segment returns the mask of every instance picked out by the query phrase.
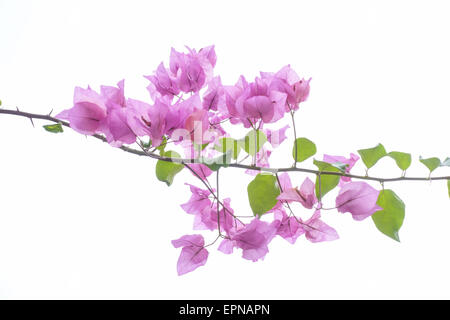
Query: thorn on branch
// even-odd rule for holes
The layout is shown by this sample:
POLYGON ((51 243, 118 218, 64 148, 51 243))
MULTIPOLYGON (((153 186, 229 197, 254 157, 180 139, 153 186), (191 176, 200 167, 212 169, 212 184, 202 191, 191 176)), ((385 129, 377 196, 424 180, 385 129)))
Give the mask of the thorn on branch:
POLYGON ((32 118, 29 118, 33 126, 34 128, 35 126, 32 118))

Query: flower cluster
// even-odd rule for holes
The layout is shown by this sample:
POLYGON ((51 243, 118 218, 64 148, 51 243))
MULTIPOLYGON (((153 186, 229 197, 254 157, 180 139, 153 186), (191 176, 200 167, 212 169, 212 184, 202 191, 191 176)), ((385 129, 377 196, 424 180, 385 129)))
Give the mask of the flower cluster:
MULTIPOLYGON (((144 78, 149 80, 148 89, 151 100, 143 101, 124 97, 124 79, 115 86, 102 86, 99 93, 90 88, 75 88, 73 107, 60 113, 56 117, 69 121, 71 127, 78 132, 87 135, 101 134, 114 147, 137 143, 147 154, 159 151, 161 156, 176 154, 165 151, 166 145, 172 143, 181 146, 187 158, 205 159, 215 157, 231 150, 237 164, 239 151, 244 150, 251 158, 251 165, 261 168, 268 167, 271 152, 286 139, 287 126, 273 130, 265 128, 265 124, 275 123, 288 114, 293 115, 308 97, 310 89, 310 79, 300 78, 288 64, 275 73, 263 72, 251 82, 241 75, 235 85, 223 85, 220 77, 213 74, 217 58, 213 45, 197 51, 188 47, 186 52, 171 51, 168 67, 161 62, 154 73, 144 78), (262 141, 254 143, 251 135, 239 140, 232 138, 233 125, 249 128, 262 141)), ((273 202, 263 215, 258 213, 249 221, 242 221, 241 214, 236 215, 229 198, 220 199, 216 191, 209 183, 208 178, 217 168, 198 163, 183 163, 207 188, 203 189, 188 183, 191 195, 189 200, 180 206, 187 213, 194 216, 194 229, 218 231, 216 240, 221 239, 218 250, 226 254, 231 254, 235 248, 241 249, 243 258, 254 261, 264 259, 270 242, 278 236, 293 244, 303 234, 311 243, 338 239, 338 233, 323 221, 321 215, 322 207, 320 189, 317 193, 317 183, 307 178, 297 187, 292 185, 289 173, 276 174, 276 184, 273 188, 277 194, 273 202), (308 219, 301 219, 290 206, 297 202, 305 212, 311 211, 308 219)), ((379 192, 365 182, 354 182, 348 177, 341 177, 339 182, 340 190, 336 200, 336 207, 339 212, 349 212, 355 220, 365 219, 381 208, 376 204, 379 192)), ((178 263, 178 274, 185 274, 205 264, 209 254, 206 248, 215 242, 206 245, 202 234, 186 235, 172 242, 175 248, 182 248, 178 263)), ((348 157, 324 155, 323 162, 342 166, 347 174, 360 157, 353 154, 348 157)), ((177 171, 172 171, 171 181, 162 174, 157 177, 170 185, 177 171)), ((258 171, 249 169, 247 173, 255 175, 258 171)))

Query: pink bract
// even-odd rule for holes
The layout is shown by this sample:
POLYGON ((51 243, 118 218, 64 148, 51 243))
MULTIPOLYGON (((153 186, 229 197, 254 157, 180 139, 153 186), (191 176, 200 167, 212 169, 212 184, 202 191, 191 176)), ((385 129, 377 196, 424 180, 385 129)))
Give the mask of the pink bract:
POLYGON ((299 189, 297 188, 289 188, 283 189, 283 192, 279 195, 277 199, 285 201, 290 202, 294 201, 299 202, 307 209, 311 209, 316 202, 317 204, 317 199, 315 195, 315 186, 313 182, 308 178, 306 178, 299 189))
POLYGON ((349 212, 352 214, 353 219, 359 221, 371 216, 374 212, 383 209, 376 204, 379 193, 380 192, 365 182, 349 182, 341 188, 336 199, 336 206, 338 211, 342 213, 349 212))
POLYGON ((172 245, 176 248, 183 247, 179 257, 177 264, 177 269, 178 275, 182 275, 192 271, 196 269, 201 266, 205 265, 209 254, 207 250, 203 247, 204 245, 204 241, 203 236, 199 235, 186 235, 176 240, 172 240, 172 245))
POLYGON ((242 258, 254 261, 261 259, 263 259, 268 252, 268 245, 276 234, 279 223, 279 221, 275 220, 270 224, 256 218, 246 225, 230 237, 232 239, 224 239, 219 248, 219 250, 227 254, 231 253, 233 248, 236 247, 242 249, 242 258))

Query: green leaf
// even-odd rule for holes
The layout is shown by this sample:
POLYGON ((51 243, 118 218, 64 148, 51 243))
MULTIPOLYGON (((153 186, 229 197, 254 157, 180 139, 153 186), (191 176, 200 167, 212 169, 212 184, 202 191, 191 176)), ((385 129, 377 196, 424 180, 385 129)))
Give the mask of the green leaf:
POLYGON ((297 162, 301 162, 316 154, 317 151, 316 146, 313 142, 306 138, 301 137, 303 138, 297 138, 295 142, 294 143, 292 154, 293 158, 297 162), (295 159, 295 152, 297 149, 297 159, 295 159))
POLYGON ((379 159, 383 158, 387 154, 385 149, 383 145, 382 144, 378 144, 378 145, 372 148, 357 150, 360 155, 364 164, 366 165, 367 169, 371 168, 373 166, 377 163, 379 159))
POLYGON ((160 152, 160 154, 161 156, 164 152, 165 148, 167 144, 167 140, 166 136, 164 136, 161 143, 160 144, 156 149, 160 152))
POLYGON ((252 156, 256 156, 255 155, 261 148, 266 141, 267 143, 267 138, 263 131, 257 130, 258 131, 252 130, 242 139, 241 138, 238 142, 241 148, 245 150, 246 152, 252 156))
POLYGON ((55 133, 59 133, 63 132, 63 129, 61 123, 55 123, 57 124, 45 125, 43 127, 44 129, 49 132, 55 133))
POLYGON ((259 173, 249 184, 247 188, 249 201, 252 210, 255 216, 257 215, 260 216, 265 213, 276 205, 278 197, 280 193, 278 186, 276 176, 269 174, 259 173))
POLYGON ((450 159, 448 156, 441 164, 440 166, 450 166, 450 159))
POLYGON ((381 190, 378 198, 377 203, 383 209, 375 212, 372 216, 374 222, 379 231, 391 238, 395 240, 400 242, 398 232, 402 225, 404 219, 405 213, 405 205, 401 199, 391 190, 385 189, 386 190, 381 190))
POLYGON ((440 166, 441 164, 441 162, 439 158, 435 157, 425 159, 420 156, 419 161, 425 165, 430 171, 430 173, 440 166))
POLYGON ((229 163, 231 163, 232 154, 233 152, 232 150, 228 150, 227 152, 217 157, 212 159, 202 158, 202 162, 212 170, 215 171, 222 167, 228 167, 229 163))
POLYGON ((396 163, 399 168, 404 171, 408 169, 411 164, 411 154, 401 152, 393 151, 388 153, 388 156, 395 160, 396 163))
MULTIPOLYGON (((316 195, 319 199, 320 194, 323 199, 323 196, 333 189, 339 184, 340 176, 338 175, 332 175, 320 174, 320 184, 319 181, 319 177, 318 174, 316 178, 315 189, 316 195), (319 192, 319 186, 321 190, 319 192)), ((336 167, 332 164, 322 161, 314 160, 313 162, 318 168, 320 172, 340 172, 341 170, 336 167)))
MULTIPOLYGON (((164 182, 169 186, 173 183, 175 175, 183 169, 183 165, 178 163, 170 162, 166 161, 158 160, 156 166, 156 173, 157 179, 164 182)), ((180 158, 180 156, 177 152, 171 151, 161 152, 161 156, 173 158, 180 158)))
POLYGON ((331 165, 338 169, 343 173, 345 173, 348 166, 349 166, 348 164, 337 161, 337 162, 332 163, 331 165))
POLYGON ((237 140, 233 139, 234 138, 224 137, 226 138, 221 138, 219 141, 219 145, 214 146, 215 150, 225 153, 231 150, 232 152, 232 157, 233 159, 237 159, 241 149, 241 147, 237 140))
POLYGON ((448 194, 450 199, 450 179, 448 180, 447 180, 448 194))

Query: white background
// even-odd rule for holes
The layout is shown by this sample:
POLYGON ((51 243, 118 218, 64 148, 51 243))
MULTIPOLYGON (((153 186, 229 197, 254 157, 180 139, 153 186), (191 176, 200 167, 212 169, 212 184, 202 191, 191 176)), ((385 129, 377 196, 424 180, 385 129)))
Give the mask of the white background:
MULTIPOLYGON (((184 44, 197 49, 215 43, 218 60, 215 71, 226 84, 233 84, 241 73, 251 80, 260 71, 276 71, 288 62, 301 76, 312 77, 310 97, 297 115, 298 133, 312 140, 318 145, 318 160, 323 153, 346 155, 382 142, 388 150, 412 152, 414 161, 408 176, 427 176, 427 169, 417 161, 419 156, 449 157, 450 11, 446 1, 200 1, 0 1, 0 98, 5 108, 16 108, 37 113, 57 112, 72 105, 73 87, 90 85, 97 90, 101 84, 112 85, 125 77, 127 96, 149 101, 144 75, 150 74, 163 59, 167 64, 171 46, 182 51, 184 44)), ((230 256, 222 254, 212 247, 207 265, 179 278, 175 272, 179 250, 171 247, 170 240, 192 233, 192 218, 178 206, 190 197, 185 181, 197 184, 196 179, 187 172, 180 172, 171 188, 155 179, 153 160, 134 156, 68 130, 58 135, 45 132, 37 120, 35 129, 26 118, 0 115, 0 298, 79 298, 198 299, 429 298, 450 298, 449 247, 450 204, 445 182, 392 183, 386 188, 393 188, 406 204, 407 212, 398 243, 379 233, 370 218, 362 222, 353 221, 350 215, 333 212, 324 213, 324 220, 338 230, 341 240, 313 245, 301 237, 294 246, 279 237, 274 240, 264 261, 255 263, 242 259, 239 251, 230 256)), ((240 216, 251 213, 246 196, 246 186, 251 177, 231 167, 222 173, 221 195, 232 197, 232 206, 240 216)), ((291 164, 291 139, 278 149, 271 165, 286 166, 291 164)), ((400 175, 393 160, 385 158, 370 173, 390 177, 400 175)), ((449 168, 440 168, 432 175, 449 175, 449 168)), ((305 176, 292 175, 294 184, 299 185, 305 176)), ((359 163, 353 172, 363 174, 363 165, 359 163)), ((202 232, 208 241, 214 238, 215 233, 202 232)))

